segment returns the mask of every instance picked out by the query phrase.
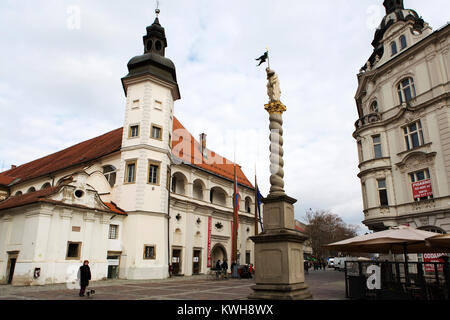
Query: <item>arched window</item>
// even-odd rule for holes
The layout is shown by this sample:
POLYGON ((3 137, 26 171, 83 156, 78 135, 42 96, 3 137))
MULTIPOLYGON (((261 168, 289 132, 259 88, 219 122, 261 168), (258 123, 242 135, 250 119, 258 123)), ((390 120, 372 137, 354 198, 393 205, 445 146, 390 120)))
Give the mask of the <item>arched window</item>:
POLYGON ((392 56, 396 54, 397 54, 398 50, 397 49, 397 45, 395 41, 394 40, 391 44, 391 48, 392 56))
POLYGON ((370 106, 370 112, 373 113, 377 113, 379 112, 378 105, 377 101, 373 101, 371 105, 370 106))
POLYGON ((103 173, 105 177, 109 183, 112 188, 115 184, 116 180, 116 169, 114 166, 110 165, 107 165, 103 167, 103 173))
POLYGON ((41 190, 47 189, 51 187, 51 184, 48 182, 44 184, 41 188, 41 190))
POLYGON ((400 82, 397 87, 400 103, 407 102, 416 97, 416 93, 413 78, 409 77, 400 81, 400 82))
POLYGON ((30 187, 27 192, 27 193, 31 193, 36 191, 37 190, 33 187, 30 187))
POLYGON ((407 41, 405 36, 403 34, 400 38, 401 50, 405 49, 407 46, 407 41))
POLYGON ((417 229, 422 230, 432 232, 443 234, 446 234, 445 230, 442 229, 438 227, 434 226, 428 226, 424 227, 421 227, 417 229))
POLYGON ((245 210, 247 213, 251 213, 251 207, 252 201, 250 197, 246 197, 245 200, 245 210))
POLYGON ((187 179, 181 172, 177 172, 173 174, 172 181, 172 186, 171 191, 174 193, 182 195, 185 195, 186 193, 185 187, 187 183, 187 179))
POLYGON ((21 191, 17 191, 15 194, 15 196, 21 196, 23 193, 21 191))

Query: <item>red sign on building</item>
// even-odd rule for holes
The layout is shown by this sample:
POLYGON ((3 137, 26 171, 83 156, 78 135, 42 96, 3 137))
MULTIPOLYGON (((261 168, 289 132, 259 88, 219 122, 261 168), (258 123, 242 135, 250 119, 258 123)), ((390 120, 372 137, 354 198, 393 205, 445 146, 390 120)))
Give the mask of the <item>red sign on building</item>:
MULTIPOLYGON (((441 253, 424 253, 423 256, 423 261, 426 262, 436 263, 438 262, 442 263, 445 261, 444 260, 439 258, 442 256, 447 254, 441 253)), ((435 272, 435 265, 433 264, 425 264, 425 272, 435 272)), ((438 272, 443 272, 443 265, 438 265, 438 272)))
POLYGON ((413 197, 414 199, 431 196, 433 195, 431 183, 431 179, 426 179, 428 180, 417 181, 419 182, 412 183, 413 197))

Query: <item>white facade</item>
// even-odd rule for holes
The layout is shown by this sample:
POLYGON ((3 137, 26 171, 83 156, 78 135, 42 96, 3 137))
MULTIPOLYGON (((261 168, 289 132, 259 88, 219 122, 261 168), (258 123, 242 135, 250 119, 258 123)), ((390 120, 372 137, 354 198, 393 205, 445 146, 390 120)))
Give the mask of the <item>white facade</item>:
MULTIPOLYGON (((0 174, 0 264, 0 282, 16 285, 40 285, 54 283, 72 283, 83 260, 89 260, 93 281, 116 276, 123 279, 161 279, 169 277, 169 264, 179 275, 206 274, 217 259, 231 261, 231 222, 233 218, 232 198, 234 185, 233 179, 197 167, 193 164, 175 164, 172 155, 172 141, 174 102, 180 98, 177 83, 167 78, 166 69, 172 67, 162 52, 160 57, 150 52, 138 58, 138 67, 143 56, 154 69, 134 75, 129 64, 130 74, 122 80, 127 98, 120 149, 86 163, 81 158, 79 164, 30 179, 17 179, 7 184, 1 183, 7 172, 0 174), (23 204, 1 208, 4 204, 15 202, 23 204), (211 233, 207 231, 211 219, 211 233), (34 196, 34 201, 24 201, 34 196), (118 211, 111 210, 114 205, 118 211)), ((239 184, 240 202, 238 244, 239 263, 254 263, 253 242, 248 238, 254 235, 254 187, 239 184)), ((159 34, 155 41, 165 37, 157 18, 152 26, 159 34)))
POLYGON ((450 113, 449 109, 450 73, 449 43, 450 29, 449 24, 435 32, 412 11, 403 9, 388 13, 377 31, 375 47, 374 53, 358 76, 359 85, 356 96, 356 101, 360 118, 355 124, 356 130, 353 135, 357 142, 359 157, 359 165, 364 207, 364 224, 376 231, 402 224, 408 224, 413 227, 442 232, 450 232, 450 113), (419 183, 423 185, 425 193, 419 193, 419 183))

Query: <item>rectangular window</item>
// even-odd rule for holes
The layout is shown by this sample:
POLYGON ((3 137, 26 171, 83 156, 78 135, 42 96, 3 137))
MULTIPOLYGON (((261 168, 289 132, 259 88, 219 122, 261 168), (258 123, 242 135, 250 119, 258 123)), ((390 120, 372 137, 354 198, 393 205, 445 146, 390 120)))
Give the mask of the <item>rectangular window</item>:
POLYGON ((139 126, 137 125, 132 125, 131 127, 130 125, 129 132, 129 138, 138 137, 139 135, 139 126))
POLYGON ((160 110, 162 110, 162 102, 157 100, 155 100, 155 109, 160 110))
POLYGON ((125 179, 125 183, 133 183, 135 182, 136 172, 136 161, 131 162, 131 161, 126 163, 125 179))
POLYGON ((379 198, 380 202, 380 206, 388 206, 388 199, 386 185, 386 180, 384 179, 379 179, 378 181, 377 179, 378 186, 379 198))
POLYGON ((132 110, 133 109, 139 108, 139 105, 140 101, 138 100, 133 100, 132 106, 132 110))
POLYGON ((156 125, 152 125, 151 130, 151 138, 155 139, 162 140, 162 128, 156 125))
POLYGON ((362 145, 362 142, 360 141, 358 141, 358 153, 360 162, 363 162, 364 160, 362 145))
POLYGON ((422 128, 421 121, 419 120, 403 128, 406 146, 408 151, 409 150, 420 147, 424 144, 424 140, 422 128))
POLYGON ((367 192, 366 188, 366 184, 364 183, 362 183, 362 187, 363 201, 363 205, 364 209, 367 209, 368 207, 367 192))
POLYGON ((382 156, 381 139, 380 135, 377 135, 372 137, 373 141, 374 153, 374 157, 377 158, 381 158, 382 156))
POLYGON ((409 174, 411 181, 412 191, 414 200, 417 201, 425 200, 433 198, 433 194, 429 169, 426 169, 415 172, 409 174))
POLYGON ((120 226, 116 225, 110 225, 109 230, 109 239, 118 239, 118 227, 120 226))
POLYGON ((66 259, 78 259, 80 258, 81 248, 81 243, 79 242, 68 242, 67 250, 66 259))
POLYGON ((251 263, 251 253, 250 251, 246 251, 246 262, 245 262, 247 265, 251 263))
POLYGON ((160 163, 151 161, 149 161, 148 183, 150 184, 159 185, 159 179, 160 163))
POLYGON ((145 245, 144 248, 144 259, 147 260, 152 259, 152 260, 156 259, 156 253, 155 246, 153 245, 145 245))

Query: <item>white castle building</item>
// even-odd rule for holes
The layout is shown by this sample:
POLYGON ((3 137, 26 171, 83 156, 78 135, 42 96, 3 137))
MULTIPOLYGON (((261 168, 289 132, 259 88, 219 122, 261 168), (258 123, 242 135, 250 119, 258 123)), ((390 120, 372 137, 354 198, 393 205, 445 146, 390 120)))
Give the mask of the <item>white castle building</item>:
MULTIPOLYGON (((128 64, 129 73, 122 80, 126 98, 125 114, 123 127, 58 152, 0 173, 0 282, 16 285, 37 285, 70 282, 84 259, 90 261, 92 280, 111 278, 136 279, 162 279, 169 276, 169 265, 176 275, 206 274, 217 260, 231 260, 234 180, 234 164, 206 148, 206 134, 196 141, 174 116, 174 102, 180 98, 174 63, 164 56, 167 43, 164 30, 157 17, 144 36, 144 54, 131 59, 128 64)), ((241 263, 254 263, 253 243, 248 237, 255 235, 255 188, 236 164, 239 193, 238 256, 241 263)))

